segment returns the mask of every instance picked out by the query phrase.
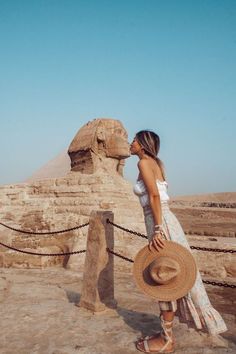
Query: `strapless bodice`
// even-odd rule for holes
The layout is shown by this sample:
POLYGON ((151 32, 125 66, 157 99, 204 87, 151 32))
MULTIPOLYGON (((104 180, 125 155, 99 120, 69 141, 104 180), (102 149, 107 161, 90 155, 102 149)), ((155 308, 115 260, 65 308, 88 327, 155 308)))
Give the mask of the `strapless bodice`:
MULTIPOLYGON (((149 198, 148 193, 146 189, 146 187, 143 181, 144 180, 137 180, 133 188, 134 193, 139 197, 141 206, 144 207, 148 205, 149 205, 149 198)), ((166 181, 161 181, 157 179, 156 182, 160 197, 161 204, 162 203, 166 202, 170 199, 167 192, 168 184, 166 181)))

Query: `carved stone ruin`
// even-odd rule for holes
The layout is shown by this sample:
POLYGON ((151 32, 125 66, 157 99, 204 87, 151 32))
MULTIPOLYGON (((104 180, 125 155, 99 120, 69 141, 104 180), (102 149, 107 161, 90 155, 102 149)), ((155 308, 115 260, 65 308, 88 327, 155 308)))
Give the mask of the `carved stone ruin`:
POLYGON ((107 248, 113 251, 114 243, 114 236, 113 227, 105 221, 108 219, 113 222, 114 214, 109 211, 104 212, 98 211, 93 211, 91 214, 87 240, 86 255, 84 269, 82 293, 79 305, 80 306, 95 312, 103 311, 109 308, 116 308, 116 302, 114 298, 114 266, 113 255, 107 252, 107 248))
POLYGON ((98 169, 102 169, 108 172, 117 171, 122 177, 123 175, 124 159, 130 156, 128 141, 127 140, 127 133, 120 121, 111 119, 94 119, 83 126, 76 134, 69 147, 68 151, 71 161, 71 171, 78 171, 82 173, 91 174, 95 173, 98 169))

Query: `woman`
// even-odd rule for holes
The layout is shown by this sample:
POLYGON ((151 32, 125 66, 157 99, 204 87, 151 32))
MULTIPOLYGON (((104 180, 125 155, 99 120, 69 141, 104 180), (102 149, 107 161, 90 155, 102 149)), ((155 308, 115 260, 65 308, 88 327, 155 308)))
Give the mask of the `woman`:
MULTIPOLYGON (((139 159, 138 165, 139 171, 138 180, 134 187, 134 193, 139 197, 142 208, 143 207, 145 222, 149 243, 149 247, 161 248, 165 247, 165 243, 164 239, 177 242, 190 250, 188 243, 183 230, 179 222, 175 216, 170 210, 168 204, 169 197, 167 193, 167 184, 163 164, 157 155, 160 147, 160 140, 158 135, 151 131, 144 130, 137 133, 130 147, 131 155, 137 155, 139 159)), ((162 325, 162 331, 151 337, 140 338, 136 345, 138 350, 143 352, 170 353, 174 351, 174 341, 172 331, 174 316, 178 315, 180 321, 186 323, 190 326, 207 332, 214 335, 226 331, 227 329, 223 319, 220 315, 212 306, 210 302, 198 271, 197 278, 195 284, 189 293, 182 298, 175 301, 165 302, 159 301, 161 323, 162 325)))

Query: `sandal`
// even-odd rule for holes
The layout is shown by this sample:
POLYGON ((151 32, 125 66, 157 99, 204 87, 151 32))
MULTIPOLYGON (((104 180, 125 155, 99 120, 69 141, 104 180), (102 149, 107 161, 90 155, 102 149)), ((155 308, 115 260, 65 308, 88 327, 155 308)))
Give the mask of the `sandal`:
MULTIPOLYGON (((157 338, 161 335, 163 338, 163 330, 159 330, 161 331, 157 331, 155 334, 148 336, 143 337, 143 336, 138 338, 137 342, 142 342, 140 341, 148 340, 152 339, 157 338)), ((173 325, 173 321, 165 321, 165 325, 171 325, 171 326, 173 325)), ((161 323, 163 326, 163 320, 164 322, 162 315, 160 317, 161 323)), ((174 343, 174 340, 173 341, 174 343)))
POLYGON ((140 338, 138 342, 136 344, 136 348, 140 351, 146 353, 173 353, 175 348, 171 347, 171 349, 167 349, 168 345, 173 344, 174 346, 174 341, 172 337, 172 326, 169 328, 166 327, 166 325, 172 325, 174 321, 165 321, 161 315, 161 322, 163 330, 159 332, 161 337, 167 342, 163 345, 163 347, 158 350, 150 350, 148 343, 148 339, 149 340, 156 337, 156 335, 151 336, 147 336, 142 339, 140 338), (142 342, 143 344, 143 348, 139 346, 142 342))
POLYGON ((149 336, 141 337, 138 338, 137 342, 141 342, 145 340, 149 340, 152 339, 157 338, 161 335, 161 331, 157 331, 159 332, 155 332, 157 333, 149 336))

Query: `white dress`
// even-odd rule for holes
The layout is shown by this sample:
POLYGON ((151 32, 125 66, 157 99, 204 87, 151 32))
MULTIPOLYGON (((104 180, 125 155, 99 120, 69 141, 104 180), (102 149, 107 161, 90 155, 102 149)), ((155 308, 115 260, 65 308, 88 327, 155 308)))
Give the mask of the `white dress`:
MULTIPOLYGON (((211 304, 207 294, 199 272, 198 270, 196 282, 193 287, 187 295, 175 301, 163 302, 165 301, 159 301, 160 310, 167 310, 176 311, 176 314, 181 322, 187 323, 189 327, 193 327, 199 330, 207 331, 211 334, 216 334, 224 332, 228 329, 227 328, 223 319, 219 313, 215 310, 211 304)), ((168 185, 166 181, 162 181, 156 180, 157 187, 160 195, 161 206, 162 210, 162 223, 165 233, 167 239, 174 241, 185 247, 191 252, 190 248, 183 230, 177 218, 170 209, 168 204, 169 198, 167 191, 168 185)), ((140 203, 143 208, 146 228, 149 241, 150 241, 154 233, 154 226, 155 224, 151 208, 149 202, 149 197, 144 183, 142 180, 138 180, 134 186, 134 193, 140 198, 140 203)))

